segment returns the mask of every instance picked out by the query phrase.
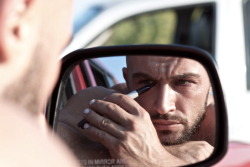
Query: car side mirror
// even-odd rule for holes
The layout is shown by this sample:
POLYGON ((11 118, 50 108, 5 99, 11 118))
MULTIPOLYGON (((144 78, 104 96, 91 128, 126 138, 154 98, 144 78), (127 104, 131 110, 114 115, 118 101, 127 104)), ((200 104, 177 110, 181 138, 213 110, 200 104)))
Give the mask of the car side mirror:
POLYGON ((46 118, 55 133, 59 134, 76 155, 82 164, 87 166, 106 165, 145 165, 146 161, 153 165, 166 166, 172 163, 177 166, 183 165, 200 166, 211 166, 220 160, 226 153, 228 144, 227 113, 222 89, 215 62, 210 54, 200 49, 182 45, 134 45, 132 46, 115 46, 80 49, 66 55, 62 60, 62 66, 59 79, 47 107, 46 118), (166 158, 161 156, 155 157, 156 153, 149 155, 149 151, 153 153, 152 148, 159 151, 164 148, 162 152, 166 152, 166 158), (203 149, 208 151, 206 155, 200 156, 203 149), (176 158, 180 160, 180 164, 175 163, 176 158), (139 136, 145 136, 139 140, 139 136))

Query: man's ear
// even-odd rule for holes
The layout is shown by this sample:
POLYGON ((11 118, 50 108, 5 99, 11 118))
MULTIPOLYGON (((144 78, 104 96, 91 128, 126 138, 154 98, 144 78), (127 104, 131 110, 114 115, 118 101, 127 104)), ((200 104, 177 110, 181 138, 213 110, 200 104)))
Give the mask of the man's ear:
POLYGON ((123 77, 127 84, 128 84, 128 79, 127 76, 128 78, 127 71, 128 69, 125 67, 122 69, 123 73, 123 77))
POLYGON ((28 37, 27 37, 30 32, 30 28, 28 24, 27 23, 27 14, 29 10, 30 5, 33 0, 2 0, 1 4, 0 5, 0 38, 0 62, 1 64, 7 61, 14 60, 12 59, 18 60, 20 56, 26 56, 29 48, 23 41, 26 40, 26 42, 28 37))

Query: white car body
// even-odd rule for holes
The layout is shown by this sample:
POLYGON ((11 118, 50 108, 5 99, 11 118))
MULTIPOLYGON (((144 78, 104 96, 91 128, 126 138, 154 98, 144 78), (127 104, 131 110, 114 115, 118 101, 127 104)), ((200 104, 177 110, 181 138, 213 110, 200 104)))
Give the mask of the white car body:
MULTIPOLYGON (((229 126, 229 139, 232 141, 241 141, 250 143, 250 133, 248 128, 250 127, 250 90, 247 89, 247 82, 246 51, 245 35, 243 13, 243 4, 242 0, 136 0, 128 0, 117 4, 104 11, 96 17, 74 35, 72 42, 67 47, 62 55, 64 55, 76 49, 99 45, 103 41, 95 41, 95 43, 91 43, 97 36, 119 21, 134 15, 155 10, 205 3, 215 3, 216 14, 215 35, 215 56, 224 90, 228 110, 229 126)), ((104 35, 100 40, 106 38, 104 35)))

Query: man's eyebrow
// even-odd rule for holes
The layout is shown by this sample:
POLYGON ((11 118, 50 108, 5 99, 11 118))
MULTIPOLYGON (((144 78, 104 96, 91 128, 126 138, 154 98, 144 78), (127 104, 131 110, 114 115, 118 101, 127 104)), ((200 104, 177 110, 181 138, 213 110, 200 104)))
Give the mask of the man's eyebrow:
POLYGON ((201 77, 199 74, 195 73, 182 73, 184 74, 179 74, 171 76, 171 79, 176 79, 191 78, 197 78, 197 79, 201 77))
POLYGON ((133 73, 132 76, 132 78, 136 79, 137 78, 141 78, 154 79, 151 75, 141 72, 136 72, 138 73, 133 73))

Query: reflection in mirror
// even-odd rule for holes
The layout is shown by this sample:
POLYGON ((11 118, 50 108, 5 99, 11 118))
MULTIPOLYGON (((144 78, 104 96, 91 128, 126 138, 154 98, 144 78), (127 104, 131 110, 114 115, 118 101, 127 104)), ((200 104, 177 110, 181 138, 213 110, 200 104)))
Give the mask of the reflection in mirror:
POLYGON ((180 166, 195 163, 206 159, 211 155, 216 144, 215 127, 215 112, 212 88, 210 82, 209 75, 204 67, 197 61, 190 59, 177 57, 151 56, 122 56, 97 58, 85 60, 74 66, 67 76, 65 76, 61 84, 60 102, 57 107, 54 125, 54 129, 63 139, 73 151, 79 159, 82 164, 86 166, 92 166, 105 165, 110 166, 115 165, 126 166, 180 166), (127 94, 140 89, 144 89, 143 93, 132 97, 127 94))

